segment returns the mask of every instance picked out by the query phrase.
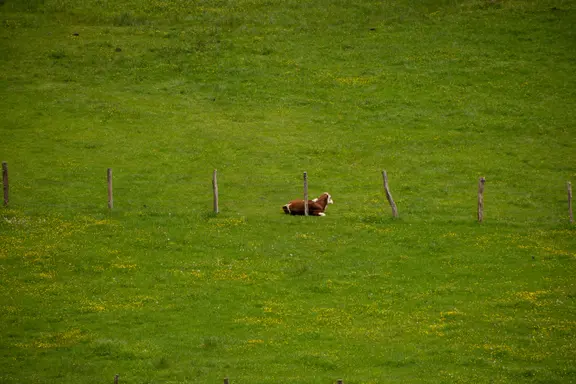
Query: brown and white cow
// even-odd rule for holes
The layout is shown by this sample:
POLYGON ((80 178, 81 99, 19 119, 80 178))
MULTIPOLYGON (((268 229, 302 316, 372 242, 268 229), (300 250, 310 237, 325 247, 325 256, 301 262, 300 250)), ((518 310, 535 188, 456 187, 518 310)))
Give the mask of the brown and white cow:
MULTIPOLYGON (((327 205, 334 203, 329 193, 326 192, 317 198, 312 200, 308 200, 308 209, 309 215, 314 216, 325 216, 325 212, 327 205)), ((282 207, 286 214, 297 215, 304 215, 305 213, 304 200, 292 200, 287 204, 282 207)))

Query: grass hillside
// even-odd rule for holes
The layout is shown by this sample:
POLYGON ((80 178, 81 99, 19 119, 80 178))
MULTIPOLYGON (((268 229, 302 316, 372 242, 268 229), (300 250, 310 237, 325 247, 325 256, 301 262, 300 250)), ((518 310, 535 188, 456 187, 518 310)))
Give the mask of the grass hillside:
POLYGON ((107 383, 119 373, 121 383, 219 383, 227 375, 233 384, 276 383, 416 383, 576 383, 576 228, 568 220, 566 181, 576 182, 576 3, 562 0, 313 1, 301 0, 0 0, 0 159, 9 165, 10 205, 0 208, 0 383, 107 383), (325 217, 292 217, 282 214, 281 205, 301 196, 303 171, 308 172, 311 196, 328 190, 335 198, 325 217), (385 168, 401 217, 393 220, 382 187, 381 171, 385 168), (486 176, 484 223, 476 222, 477 182, 486 176), (218 169, 221 214, 212 214, 211 174, 218 169), (106 168, 114 168, 114 210, 107 210, 106 168))

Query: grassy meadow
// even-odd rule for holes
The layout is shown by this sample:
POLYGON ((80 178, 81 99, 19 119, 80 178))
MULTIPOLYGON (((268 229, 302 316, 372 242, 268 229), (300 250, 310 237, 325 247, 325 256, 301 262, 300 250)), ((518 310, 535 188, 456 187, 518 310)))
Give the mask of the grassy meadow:
POLYGON ((348 383, 576 383, 576 227, 568 221, 566 181, 576 182, 576 2, 564 0, 282 0, 1 0, 0 5, 0 160, 9 163, 10 205, 0 208, 0 383, 112 383, 116 373, 121 383, 220 383, 227 376, 233 384, 348 383), (282 214, 281 205, 302 195, 303 172, 308 171, 310 195, 330 191, 334 200, 325 217, 293 217, 282 214), (382 188, 381 170, 386 170, 401 217, 393 219, 382 188), (478 178, 486 177, 484 223, 476 222, 478 178), (212 213, 211 175, 218 169, 221 213, 212 213), (106 168, 114 168, 114 210, 107 210, 106 168))

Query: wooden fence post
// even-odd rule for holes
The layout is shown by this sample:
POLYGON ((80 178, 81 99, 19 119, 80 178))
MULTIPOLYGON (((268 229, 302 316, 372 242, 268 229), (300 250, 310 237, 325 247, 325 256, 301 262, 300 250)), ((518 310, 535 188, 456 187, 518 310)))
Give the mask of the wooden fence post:
POLYGON ((485 179, 486 178, 482 177, 479 179, 478 190, 478 222, 482 223, 483 219, 484 201, 484 195, 483 197, 484 191, 485 179))
POLYGON ((390 192, 388 182, 387 174, 385 170, 383 170, 382 173, 384 185, 385 193, 386 193, 386 197, 392 209, 392 214, 394 218, 398 217, 398 212, 397 207, 390 192))
POLYGON ((113 208, 113 193, 112 174, 112 169, 108 167, 107 171, 107 175, 108 195, 108 207, 111 211, 113 208))
POLYGON ((8 172, 8 166, 7 162, 2 162, 3 187, 4 205, 6 208, 9 204, 9 193, 8 172))
POLYGON ((226 378, 224 378, 224 384, 229 384, 229 380, 226 376, 226 378))
POLYGON ((574 219, 572 207, 572 189, 571 182, 567 182, 568 202, 569 220, 571 224, 574 223, 574 219))
POLYGON ((308 216, 309 214, 308 203, 308 183, 307 172, 304 172, 303 176, 304 184, 304 212, 305 216, 308 216))
POLYGON ((118 384, 119 380, 119 376, 117 373, 114 378, 114 384, 118 384))
POLYGON ((340 379, 336 382, 339 384, 343 384, 343 380, 341 379, 340 379))
POLYGON ((217 170, 215 169, 213 173, 213 178, 212 182, 213 188, 213 205, 214 213, 217 214, 219 213, 219 200, 218 191, 217 174, 217 170))

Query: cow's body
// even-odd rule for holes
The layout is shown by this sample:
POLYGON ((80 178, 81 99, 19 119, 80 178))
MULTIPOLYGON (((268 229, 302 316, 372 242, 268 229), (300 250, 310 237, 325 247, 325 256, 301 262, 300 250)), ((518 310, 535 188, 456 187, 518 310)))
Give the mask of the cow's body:
MULTIPOLYGON (((312 200, 308 200, 308 211, 309 215, 314 216, 325 216, 325 212, 327 205, 333 203, 330 193, 324 192, 321 196, 317 198, 312 200)), ((304 200, 292 200, 287 204, 283 206, 283 209, 286 214, 297 215, 305 215, 305 207, 304 200)))

